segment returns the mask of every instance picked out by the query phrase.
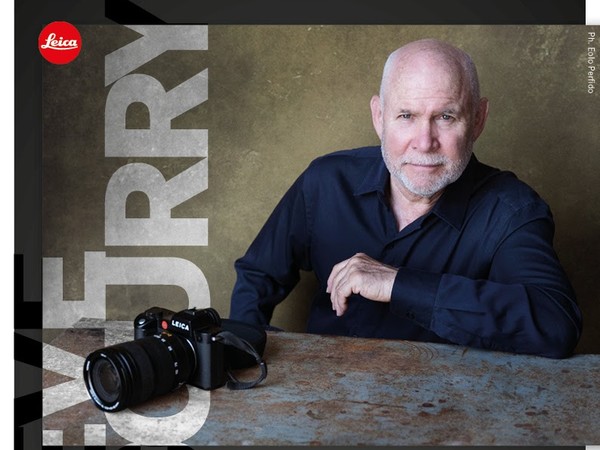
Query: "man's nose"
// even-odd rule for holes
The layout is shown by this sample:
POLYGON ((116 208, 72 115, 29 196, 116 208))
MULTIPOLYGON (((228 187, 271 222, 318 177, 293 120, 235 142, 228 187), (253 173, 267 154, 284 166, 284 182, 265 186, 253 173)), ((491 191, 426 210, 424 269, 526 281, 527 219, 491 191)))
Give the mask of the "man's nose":
POLYGON ((415 133, 412 144, 412 148, 419 151, 423 152, 427 152, 431 151, 436 150, 438 146, 437 133, 434 124, 429 120, 424 120, 419 122, 417 127, 415 133))

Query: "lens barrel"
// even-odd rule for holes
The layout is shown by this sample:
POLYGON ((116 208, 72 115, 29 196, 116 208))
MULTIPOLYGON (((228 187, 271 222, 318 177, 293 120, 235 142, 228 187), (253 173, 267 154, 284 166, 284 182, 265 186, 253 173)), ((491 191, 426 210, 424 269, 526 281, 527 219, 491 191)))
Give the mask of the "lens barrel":
POLYGON ((187 382, 195 369, 197 360, 193 345, 185 338, 167 333, 163 333, 159 335, 150 336, 97 350, 88 355, 84 364, 84 381, 91 398, 98 408, 105 411, 114 412, 143 402, 153 397, 167 393, 187 382))

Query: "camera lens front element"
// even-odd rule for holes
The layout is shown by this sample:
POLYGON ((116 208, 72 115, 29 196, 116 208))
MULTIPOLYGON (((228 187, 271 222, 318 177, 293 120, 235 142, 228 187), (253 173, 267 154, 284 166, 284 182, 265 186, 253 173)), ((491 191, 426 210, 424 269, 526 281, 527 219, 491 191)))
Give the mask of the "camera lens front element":
POLYGON ((156 396, 169 392, 187 382, 190 376, 195 371, 196 359, 194 348, 187 339, 166 333, 151 336, 97 350, 87 357, 84 364, 84 381, 89 394, 96 406, 105 411, 118 411, 137 404, 156 396))
POLYGON ((97 391, 97 395, 108 403, 112 403, 117 400, 121 391, 121 380, 116 368, 109 359, 99 359, 91 372, 92 384, 97 391))

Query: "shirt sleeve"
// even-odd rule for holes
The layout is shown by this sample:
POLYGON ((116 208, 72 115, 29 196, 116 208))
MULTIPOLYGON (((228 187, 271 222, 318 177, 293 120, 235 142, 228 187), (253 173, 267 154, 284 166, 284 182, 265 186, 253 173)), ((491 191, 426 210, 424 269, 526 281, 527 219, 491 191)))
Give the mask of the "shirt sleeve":
POLYGON ((507 221, 506 231, 493 252, 488 276, 481 279, 473 279, 450 273, 437 274, 400 267, 392 292, 392 311, 413 320, 441 337, 457 344, 495 350, 538 355, 553 358, 563 358, 571 355, 579 339, 581 331, 581 314, 576 302, 575 295, 553 249, 554 224, 550 213, 542 216, 528 208, 524 208, 507 221))
POLYGON ((285 299, 298 282, 300 277, 300 270, 309 270, 309 237, 303 188, 305 175, 303 173, 282 198, 249 248, 244 256, 237 260, 234 265, 238 276, 232 292, 230 307, 230 318, 268 328, 275 306, 285 299))

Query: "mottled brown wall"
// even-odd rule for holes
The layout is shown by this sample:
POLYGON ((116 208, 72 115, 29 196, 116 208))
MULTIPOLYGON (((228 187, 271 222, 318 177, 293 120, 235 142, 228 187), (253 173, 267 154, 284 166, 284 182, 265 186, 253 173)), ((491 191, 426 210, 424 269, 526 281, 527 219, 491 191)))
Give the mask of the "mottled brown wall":
MULTIPOLYGON (((513 171, 530 184, 550 203, 556 219, 556 248, 578 294, 584 314, 585 330, 579 351, 600 352, 599 264, 600 258, 600 185, 596 171, 600 166, 599 93, 587 94, 586 57, 588 27, 580 26, 209 26, 209 50, 205 52, 169 52, 139 69, 141 73, 154 74, 168 90, 207 67, 209 71, 209 100, 175 120, 172 127, 209 129, 209 189, 172 211, 175 217, 209 217, 209 245, 205 247, 146 247, 108 248, 104 246, 104 198, 107 181, 115 170, 130 161, 103 157, 104 106, 108 89, 103 84, 104 56, 138 37, 123 27, 80 27, 86 50, 69 67, 44 67, 43 256, 64 257, 65 299, 83 298, 83 252, 104 251, 113 256, 178 256, 194 262, 205 274, 210 287, 212 305, 227 317, 231 290, 235 280, 233 261, 242 255, 283 193, 312 159, 330 151, 378 143, 370 121, 369 99, 378 89, 381 70, 387 55, 398 46, 415 39, 431 37, 447 40, 470 53, 478 65, 483 93, 492 102, 488 124, 474 151, 483 162, 513 171)), ((179 288, 115 286, 107 290, 108 317, 128 320, 145 308, 157 303, 176 309, 187 306, 185 294, 179 288)), ((273 323, 289 330, 302 330, 313 280, 308 275, 291 297, 278 308, 273 323)), ((169 178, 190 166, 190 160, 165 158, 148 161, 169 178)), ((132 202, 132 215, 144 211, 132 202)), ((134 111, 131 120, 144 121, 134 111)))

